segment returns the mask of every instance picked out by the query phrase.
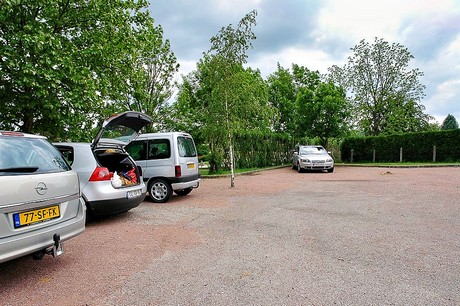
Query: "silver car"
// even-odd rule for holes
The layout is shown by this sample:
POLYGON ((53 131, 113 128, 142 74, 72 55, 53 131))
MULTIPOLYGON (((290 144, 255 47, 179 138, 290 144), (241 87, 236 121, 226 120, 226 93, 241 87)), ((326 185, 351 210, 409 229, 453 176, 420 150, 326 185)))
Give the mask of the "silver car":
POLYGON ((80 179, 80 184, 84 201, 86 205, 89 217, 115 214, 127 211, 138 206, 145 198, 147 189, 142 177, 141 168, 136 165, 134 161, 124 148, 131 140, 136 138, 141 129, 153 121, 150 117, 142 113, 130 111, 110 118, 106 120, 92 143, 75 143, 71 142, 54 144, 68 161, 72 168, 77 171, 80 179))
POLYGON ((298 145, 293 152, 292 164, 292 168, 297 170, 299 173, 305 170, 327 170, 327 172, 334 172, 334 161, 327 150, 323 147, 319 145, 298 145))
POLYGON ((0 131, 0 263, 16 258, 31 254, 37 259, 41 259, 47 253, 56 256, 63 254, 63 242, 83 232, 85 228, 85 207, 80 192, 77 173, 71 169, 59 152, 45 137, 17 132, 0 131))
POLYGON ((198 165, 198 158, 195 144, 191 135, 183 132, 167 132, 163 133, 149 133, 140 135, 137 139, 129 144, 126 149, 135 160, 138 165, 142 167, 144 180, 148 187, 148 193, 151 200, 157 203, 163 203, 169 200, 173 192, 180 196, 184 196, 190 193, 194 188, 198 188, 201 180, 198 165))

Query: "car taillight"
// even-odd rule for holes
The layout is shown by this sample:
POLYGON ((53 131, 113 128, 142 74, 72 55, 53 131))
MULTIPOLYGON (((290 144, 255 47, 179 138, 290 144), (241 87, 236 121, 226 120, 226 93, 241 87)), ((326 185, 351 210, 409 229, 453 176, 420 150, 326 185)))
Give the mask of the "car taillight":
POLYGON ((107 168, 103 167, 96 167, 96 168, 93 172, 89 180, 90 181, 104 181, 109 180, 112 178, 113 174, 107 168))
POLYGON ((175 177, 181 177, 181 169, 180 165, 176 165, 175 168, 175 177))
POLYGON ((0 133, 1 135, 6 136, 24 136, 24 134, 20 132, 13 132, 7 131, 3 131, 1 132, 0 133))

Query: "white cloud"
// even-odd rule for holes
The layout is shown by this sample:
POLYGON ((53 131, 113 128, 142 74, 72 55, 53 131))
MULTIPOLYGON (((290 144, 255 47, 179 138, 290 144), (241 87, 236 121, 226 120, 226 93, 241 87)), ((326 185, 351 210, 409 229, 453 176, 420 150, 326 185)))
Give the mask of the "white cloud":
POLYGON ((436 86, 435 93, 427 100, 423 104, 425 105, 427 113, 431 115, 435 118, 438 123, 442 123, 442 122, 448 114, 453 115, 458 121, 460 118, 460 103, 459 99, 460 95, 460 79, 455 80, 449 80, 440 84, 436 86))
POLYGON ((428 20, 435 16, 443 16, 447 13, 458 8, 458 0, 437 0, 435 5, 430 0, 408 0, 404 1, 396 0, 388 0, 379 2, 375 1, 361 0, 342 1, 334 0, 328 0, 318 16, 318 27, 315 31, 315 36, 318 40, 331 39, 331 37, 345 37, 350 41, 356 43, 363 39, 370 41, 376 37, 383 38, 391 42, 399 42, 399 31, 405 27, 404 22, 410 19, 424 19, 428 20))
POLYGON ((267 54, 259 55, 254 61, 250 59, 248 65, 254 69, 258 68, 261 72, 262 76, 266 77, 277 70, 277 62, 284 68, 289 69, 295 64, 306 67, 311 70, 317 70, 321 73, 326 73, 328 68, 335 64, 335 60, 331 58, 329 54, 321 50, 315 49, 305 49, 294 47, 288 47, 275 54, 267 54))
POLYGON ((425 75, 422 79, 426 86, 427 98, 421 102, 426 108, 427 113, 435 117, 440 124, 449 113, 460 120, 460 34, 457 38, 446 47, 440 51, 437 57, 425 62, 415 63, 423 68, 425 75))
POLYGON ((258 7, 262 0, 234 0, 230 1, 226 0, 215 1, 216 9, 221 13, 226 15, 230 14, 238 19, 234 22, 238 22, 245 14, 254 9, 258 7))
POLYGON ((189 60, 182 60, 184 61, 180 61, 180 65, 179 72, 177 76, 178 80, 179 80, 181 75, 185 75, 184 76, 195 70, 196 70, 197 61, 189 60))
POLYGON ((415 58, 410 64, 411 68, 418 68, 426 74, 421 80, 427 87, 426 92, 427 96, 422 102, 426 107, 426 111, 441 121, 450 113, 460 120, 460 91, 458 90, 460 77, 460 0, 389 0, 385 1, 353 0, 286 0, 282 2, 275 0, 172 0, 152 0, 152 14, 165 30, 165 37, 170 39, 173 49, 181 65, 180 74, 186 74, 196 69, 196 64, 203 52, 209 49, 209 39, 222 28, 231 23, 234 27, 244 15, 253 9, 258 10, 257 25, 254 29, 257 36, 253 49, 249 51, 248 66, 255 69, 259 69, 264 77, 276 71, 278 61, 285 68, 291 68, 293 63, 324 73, 333 65, 342 66, 350 54, 350 49, 364 39, 370 43, 377 37, 384 39, 390 43, 399 43, 408 48, 415 58))

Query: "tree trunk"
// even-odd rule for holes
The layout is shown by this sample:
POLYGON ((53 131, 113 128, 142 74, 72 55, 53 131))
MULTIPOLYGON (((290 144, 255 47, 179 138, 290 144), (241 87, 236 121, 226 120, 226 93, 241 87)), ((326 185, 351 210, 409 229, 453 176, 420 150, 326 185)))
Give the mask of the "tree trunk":
POLYGON ((232 140, 231 135, 229 135, 230 147, 229 145, 230 151, 230 161, 231 179, 231 186, 229 187, 233 188, 235 187, 234 180, 235 176, 234 175, 234 159, 233 148, 233 144, 232 140))

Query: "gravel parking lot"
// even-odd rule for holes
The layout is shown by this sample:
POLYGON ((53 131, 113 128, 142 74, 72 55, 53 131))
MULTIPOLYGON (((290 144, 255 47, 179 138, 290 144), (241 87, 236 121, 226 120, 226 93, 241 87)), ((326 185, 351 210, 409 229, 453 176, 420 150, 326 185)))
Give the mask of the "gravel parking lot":
POLYGON ((38 262, 28 257, 0 264, 0 303, 7 305, 335 305, 460 305, 460 168, 375 168, 337 167, 334 173, 298 173, 288 167, 235 177, 236 188, 230 188, 230 178, 204 179, 199 189, 184 197, 175 196, 167 204, 155 204, 146 200, 143 204, 127 213, 89 223, 84 234, 65 243, 65 254, 55 259, 49 256, 38 262))

